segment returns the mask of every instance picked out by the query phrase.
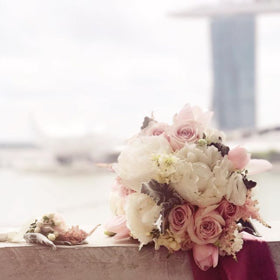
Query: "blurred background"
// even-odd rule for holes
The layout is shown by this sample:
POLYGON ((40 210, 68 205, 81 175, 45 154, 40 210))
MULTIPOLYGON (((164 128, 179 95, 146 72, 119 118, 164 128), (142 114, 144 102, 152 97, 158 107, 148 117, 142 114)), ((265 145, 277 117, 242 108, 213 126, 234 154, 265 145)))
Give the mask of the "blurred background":
POLYGON ((98 162, 115 162, 126 139, 138 132, 144 116, 153 113, 157 119, 170 122, 174 113, 187 103, 216 111, 213 125, 227 132, 230 145, 242 144, 256 157, 269 159, 275 165, 271 171, 257 177, 258 183, 256 194, 260 201, 264 219, 269 221, 280 220, 280 211, 274 211, 280 192, 279 184, 280 176, 280 116, 279 112, 280 72, 280 0, 261 1, 151 0, 134 1, 58 0, 41 1, 29 0, 0 0, 0 177, 1 203, 0 227, 18 227, 29 219, 51 211, 60 212, 70 224, 97 224, 110 216, 108 202, 109 192, 114 180, 114 174, 97 167, 98 162))

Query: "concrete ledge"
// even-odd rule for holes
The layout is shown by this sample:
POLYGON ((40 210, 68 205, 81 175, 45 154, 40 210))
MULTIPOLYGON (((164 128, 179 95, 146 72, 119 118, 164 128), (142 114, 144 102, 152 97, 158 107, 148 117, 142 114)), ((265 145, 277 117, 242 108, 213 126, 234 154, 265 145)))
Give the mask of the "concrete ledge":
POLYGON ((103 247, 82 246, 70 247, 59 247, 56 251, 40 246, 13 246, 0 249, 0 260, 1 266, 0 279, 11 280, 9 279, 26 280, 79 280, 106 279, 110 280, 131 279, 156 279, 154 280, 171 279, 177 280, 186 279, 193 280, 188 255, 189 254, 181 252, 173 255, 168 258, 166 250, 155 251, 150 247, 143 248, 140 253, 136 247, 117 246, 103 247))
MULTIPOLYGON (((107 280, 145 279, 154 280, 163 280, 167 279, 178 280, 193 280, 189 258, 187 252, 178 252, 168 257, 167 251, 163 248, 156 252, 152 246, 146 246, 139 252, 137 243, 132 241, 120 242, 114 242, 112 239, 104 237, 101 230, 89 240, 89 245, 75 246, 71 247, 63 246, 58 246, 56 251, 46 247, 34 245, 5 243, 0 243, 0 279, 11 280, 82 280, 102 279, 107 280)), ((268 241, 278 275, 280 280, 280 242, 276 241, 268 241)))

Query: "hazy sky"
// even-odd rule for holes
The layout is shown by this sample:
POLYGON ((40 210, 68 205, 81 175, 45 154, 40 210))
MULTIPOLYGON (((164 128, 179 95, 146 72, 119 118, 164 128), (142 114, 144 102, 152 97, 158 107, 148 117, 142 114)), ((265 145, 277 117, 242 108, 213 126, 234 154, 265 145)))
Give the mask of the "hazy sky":
MULTIPOLYGON (((139 1, 125 0, 107 0, 103 1, 89 0, 50 0, 46 1, 30 0, 0 0, 0 140, 28 140, 33 138, 31 127, 34 122, 48 129, 62 125, 67 131, 67 122, 70 129, 82 130, 93 129, 101 131, 108 129, 113 133, 127 136, 136 131, 144 115, 153 111, 166 120, 171 119, 173 113, 187 102, 207 108, 210 104, 212 83, 210 48, 208 23, 207 19, 179 19, 168 16, 170 12, 183 9, 195 1, 177 0, 143 0, 139 1)), ((258 126, 279 124, 280 60, 280 16, 260 16, 257 23, 258 29, 257 41, 258 87, 258 126)))

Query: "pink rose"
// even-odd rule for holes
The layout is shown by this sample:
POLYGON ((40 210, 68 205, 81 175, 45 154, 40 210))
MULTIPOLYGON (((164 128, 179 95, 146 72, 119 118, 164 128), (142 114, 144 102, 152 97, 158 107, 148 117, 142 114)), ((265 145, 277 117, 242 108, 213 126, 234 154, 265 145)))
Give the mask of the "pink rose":
POLYGON ((207 112, 203 112, 200 108, 195 106, 193 107, 192 107, 188 104, 186 104, 179 113, 174 116, 173 119, 174 124, 179 123, 183 121, 185 122, 188 121, 193 120, 195 121, 204 127, 206 127, 210 121, 212 117, 213 113, 208 111, 207 112))
POLYGON ((169 129, 169 125, 165 123, 160 123, 153 121, 154 122, 150 122, 150 124, 144 130, 143 128, 142 134, 149 136, 158 136, 162 134, 165 134, 167 136, 169 129))
POLYGON ((211 243, 215 243, 218 239, 223 229, 225 222, 222 216, 216 211, 217 205, 213 205, 205 208, 201 208, 196 212, 194 216, 193 221, 188 228, 188 232, 191 239, 194 243, 201 245, 211 243))
POLYGON ((170 137, 170 144, 174 151, 175 151, 182 148, 185 144, 186 143, 192 143, 196 141, 200 138, 202 137, 202 131, 200 127, 199 128, 199 124, 192 120, 188 120, 190 121, 183 122, 179 124, 173 126, 173 129, 171 130, 170 137))
POLYGON ((104 225, 105 230, 109 232, 115 233, 114 238, 117 239, 122 239, 130 237, 130 232, 126 224, 126 219, 124 215, 119 215, 121 216, 116 216, 114 217, 108 222, 104 225))
POLYGON ((208 270, 209 268, 213 266, 214 268, 217 266, 218 262, 218 258, 219 256, 218 251, 218 247, 215 246, 210 244, 206 245, 199 245, 195 244, 193 247, 193 257, 195 261, 195 262, 200 269, 204 271, 208 270))
POLYGON ((250 155, 247 152, 245 148, 239 147, 237 147, 229 151, 228 156, 228 158, 232 163, 235 169, 241 170, 245 168, 245 166, 249 163, 250 159, 250 155))
POLYGON ((170 224, 170 229, 174 234, 179 235, 183 235, 191 221, 192 215, 192 210, 189 205, 185 204, 183 205, 178 205, 173 208, 170 212, 168 216, 169 226, 170 224))
POLYGON ((186 142, 192 143, 201 138, 206 127, 208 123, 211 118, 212 114, 211 112, 202 112, 200 108, 196 107, 192 107, 187 104, 183 108, 179 113, 174 116, 173 121, 173 126, 170 131, 170 137, 169 141, 174 151, 180 149, 184 146, 186 142))
POLYGON ((223 199, 220 203, 217 209, 218 211, 221 215, 226 221, 238 220, 239 207, 229 202, 225 199, 223 199))
POLYGON ((187 232, 185 232, 184 235, 180 236, 181 238, 181 242, 180 244, 181 250, 186 251, 187 251, 193 248, 194 243, 191 240, 187 232))

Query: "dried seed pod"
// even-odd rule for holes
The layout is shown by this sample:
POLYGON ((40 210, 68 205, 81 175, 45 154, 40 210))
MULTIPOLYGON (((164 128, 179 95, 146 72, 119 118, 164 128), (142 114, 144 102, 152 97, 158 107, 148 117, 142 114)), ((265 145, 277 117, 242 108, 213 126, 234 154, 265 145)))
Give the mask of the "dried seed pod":
POLYGON ((53 250, 57 249, 56 248, 55 244, 47 238, 47 237, 40 233, 27 233, 24 235, 24 239, 25 239, 27 243, 38 244, 46 246, 52 247, 53 250))

